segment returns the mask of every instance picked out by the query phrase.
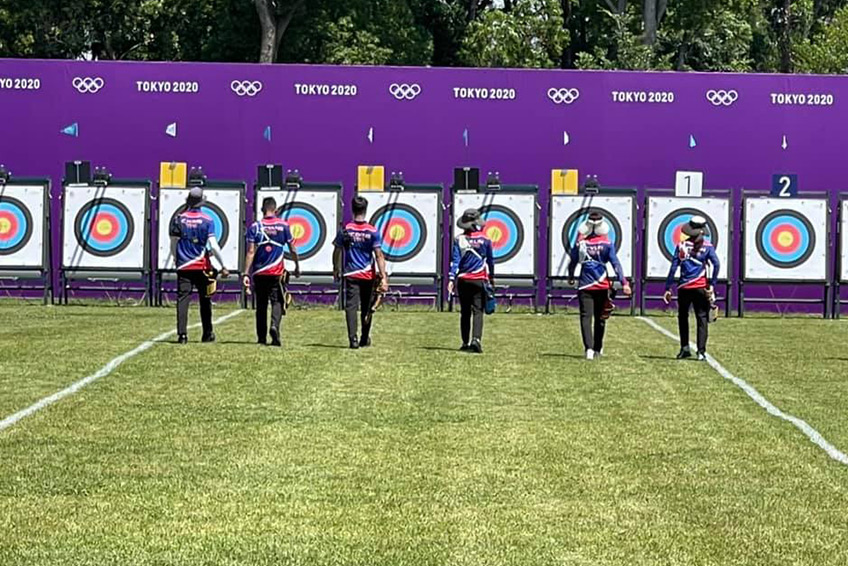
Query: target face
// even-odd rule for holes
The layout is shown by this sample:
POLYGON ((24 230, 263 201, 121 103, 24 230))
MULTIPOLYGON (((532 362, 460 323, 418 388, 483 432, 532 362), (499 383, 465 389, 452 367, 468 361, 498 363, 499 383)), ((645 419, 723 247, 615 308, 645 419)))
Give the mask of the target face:
POLYGON ((427 230, 425 220, 418 211, 406 204, 394 203, 379 208, 373 215, 370 223, 376 227, 381 233, 383 240, 382 250, 387 260, 394 262, 402 262, 413 258, 421 252, 427 239, 427 230))
POLYGON ((809 220, 803 215, 795 211, 787 209, 781 209, 770 213, 760 221, 757 229, 755 242, 758 252, 764 261, 773 266, 782 269, 786 269, 796 267, 806 262, 815 250, 816 238, 815 230, 809 220))
MULTIPOLYGON (((278 209, 277 214, 289 224, 293 239, 293 244, 297 250, 300 259, 308 259, 316 255, 322 248, 326 240, 326 224, 322 215, 316 208, 309 204, 295 201, 285 204, 278 209)), ((285 254, 286 259, 291 259, 290 254, 287 250, 285 254)))
POLYGON ((709 215, 703 211, 695 208, 683 208, 672 212, 665 217, 660 224, 657 236, 659 243, 659 248, 664 257, 670 262, 673 258, 676 247, 686 238, 681 229, 690 221, 693 216, 703 216, 706 220, 706 231, 705 240, 717 247, 719 238, 719 232, 715 223, 709 215))
POLYGON ((488 205, 479 209, 485 224, 483 231, 492 243, 494 259, 496 264, 508 261, 517 255, 524 241, 524 235, 523 226, 520 220, 512 210, 499 205, 488 205))
POLYGON ((130 211, 120 202, 111 198, 98 198, 84 205, 77 213, 74 224, 74 234, 79 245, 85 252, 101 257, 109 257, 119 254, 129 246, 134 233, 134 223, 130 211))
POLYGON ((600 213, 608 225, 610 229, 607 236, 609 240, 614 246, 617 253, 620 252, 622 243, 622 228, 617 218, 608 211, 602 208, 596 207, 587 207, 574 212, 566 220, 562 232, 562 243, 567 253, 570 253, 571 247, 578 241, 579 233, 579 227, 587 220, 590 213, 595 212, 600 213))
MULTIPOLYGON (((212 219, 214 234, 220 247, 224 248, 229 238, 230 233, 229 222, 226 215, 216 204, 209 202, 205 202, 200 206, 200 211, 205 215, 212 219)), ((186 211, 186 205, 182 205, 174 213, 171 220, 186 211)), ((170 226, 170 222, 167 224, 170 226)))
POLYGON ((20 200, 10 197, 0 196, 0 255, 11 255, 25 247, 32 237, 33 227, 33 220, 29 210, 20 200))

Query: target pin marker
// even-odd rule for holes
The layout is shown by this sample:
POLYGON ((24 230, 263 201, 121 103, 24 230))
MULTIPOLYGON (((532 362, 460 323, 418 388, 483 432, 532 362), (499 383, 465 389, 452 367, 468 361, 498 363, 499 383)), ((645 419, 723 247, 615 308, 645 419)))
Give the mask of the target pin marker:
POLYGON ((788 146, 786 135, 784 134, 782 138, 782 141, 781 146, 783 150, 786 150, 788 146))

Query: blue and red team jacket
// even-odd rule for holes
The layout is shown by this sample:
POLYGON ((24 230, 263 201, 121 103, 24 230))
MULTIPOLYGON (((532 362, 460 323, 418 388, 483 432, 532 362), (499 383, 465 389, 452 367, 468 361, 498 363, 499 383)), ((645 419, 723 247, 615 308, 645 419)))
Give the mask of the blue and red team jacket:
POLYGON ((169 229, 169 234, 173 237, 179 237, 176 248, 176 267, 178 271, 207 270, 211 267, 208 254, 207 246, 210 236, 214 236, 213 220, 201 212, 200 207, 189 209, 174 217, 169 229))
POLYGON ((282 276, 285 272, 284 257, 285 247, 292 245, 293 238, 288 222, 276 216, 271 215, 253 223, 248 230, 246 238, 248 244, 254 244, 256 249, 252 265, 252 275, 257 276, 282 276))
POLYGON ((683 241, 676 247, 671 266, 666 282, 666 291, 671 289, 678 266, 680 270, 680 277, 678 283, 678 289, 699 289, 708 287, 706 270, 708 262, 712 270, 709 281, 709 285, 714 287, 718 278, 720 264, 714 246, 705 240, 694 254, 694 244, 689 241, 683 241))
POLYGON ((342 248, 345 252, 344 257, 343 276, 351 279, 372 280, 376 276, 373 259, 376 250, 382 249, 382 236, 375 226, 363 221, 352 221, 339 231, 334 241, 334 246, 342 248))
POLYGON ((582 239, 570 249, 570 259, 568 272, 569 278, 573 278, 575 270, 578 264, 582 267, 578 284, 578 290, 604 290, 612 288, 612 284, 608 277, 607 263, 611 264, 617 277, 621 283, 625 282, 622 266, 617 257, 614 246, 606 236, 599 236, 595 235, 587 239, 582 239))
POLYGON ((453 243, 449 278, 451 282, 457 279, 468 280, 490 280, 494 275, 494 258, 491 240, 481 231, 464 234, 455 238, 453 243), (468 246, 460 246, 460 238, 465 238, 468 246))

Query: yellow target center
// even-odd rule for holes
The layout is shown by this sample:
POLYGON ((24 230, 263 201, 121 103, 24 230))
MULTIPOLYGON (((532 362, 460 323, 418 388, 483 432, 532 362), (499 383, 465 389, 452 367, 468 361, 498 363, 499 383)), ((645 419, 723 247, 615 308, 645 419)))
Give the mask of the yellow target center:
POLYGON ((403 239, 405 235, 405 231, 403 227, 398 225, 393 225, 389 231, 389 238, 392 240, 398 240, 403 239))
POLYGON ((497 242, 501 240, 502 236, 502 231, 497 227, 492 227, 486 231, 487 236, 493 241, 497 242))
POLYGON ((5 218, 0 218, 0 234, 5 234, 10 233, 12 228, 10 219, 5 218))
POLYGON ((304 227, 300 224, 294 224, 291 228, 292 235, 294 239, 301 239, 305 234, 304 227))
POLYGON ((98 234, 103 235, 108 235, 111 231, 111 223, 106 220, 101 220, 97 223, 95 228, 98 234))
POLYGON ((794 237, 791 232, 785 231, 778 234, 778 241, 782 247, 790 247, 794 242, 794 237))

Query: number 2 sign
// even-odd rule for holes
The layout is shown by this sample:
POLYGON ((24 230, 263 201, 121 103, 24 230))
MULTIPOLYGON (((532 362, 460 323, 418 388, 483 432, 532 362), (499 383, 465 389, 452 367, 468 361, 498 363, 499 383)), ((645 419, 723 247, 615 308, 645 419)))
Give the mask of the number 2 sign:
POLYGON ((773 174, 770 196, 775 197, 788 198, 797 196, 798 188, 798 175, 794 174, 779 174, 773 174))

